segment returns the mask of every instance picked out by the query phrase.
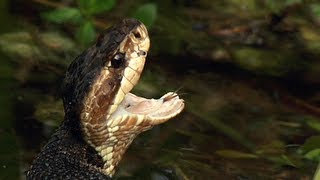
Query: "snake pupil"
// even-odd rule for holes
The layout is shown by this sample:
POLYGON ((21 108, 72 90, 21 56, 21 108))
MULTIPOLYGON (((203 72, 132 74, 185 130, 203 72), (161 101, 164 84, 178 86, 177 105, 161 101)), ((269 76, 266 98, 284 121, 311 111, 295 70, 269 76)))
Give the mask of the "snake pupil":
POLYGON ((124 64, 124 59, 125 61, 124 54, 122 53, 118 53, 118 55, 117 53, 111 61, 111 66, 114 68, 118 68, 124 64))

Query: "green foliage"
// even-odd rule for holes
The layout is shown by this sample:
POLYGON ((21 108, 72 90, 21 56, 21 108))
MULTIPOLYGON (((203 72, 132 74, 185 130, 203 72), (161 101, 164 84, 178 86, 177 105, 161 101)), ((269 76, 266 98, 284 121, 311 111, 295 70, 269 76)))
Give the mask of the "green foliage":
POLYGON ((307 159, 314 160, 318 162, 320 161, 320 148, 312 150, 305 154, 305 156, 307 159))
POLYGON ((270 49, 266 50, 266 49, 247 47, 249 48, 239 48, 235 49, 233 53, 236 64, 237 64, 243 68, 255 72, 259 74, 267 74, 273 76, 284 76, 290 73, 290 72, 299 71, 304 68, 304 64, 297 57, 293 56, 291 52, 285 51, 274 53, 277 51, 270 49))
POLYGON ((320 122, 318 120, 314 119, 307 119, 306 124, 307 122, 307 125, 315 130, 319 131, 320 133, 320 122))
POLYGON ((275 162, 279 164, 280 165, 286 166, 299 167, 299 166, 301 163, 295 159, 289 156, 285 155, 280 155, 282 156, 278 156, 270 158, 269 157, 270 160, 275 162))
POLYGON ((76 37, 79 42, 85 45, 91 43, 95 39, 96 33, 93 23, 92 19, 94 19, 93 15, 111 10, 115 6, 116 2, 115 0, 106 0, 102 1, 94 0, 78 0, 78 8, 74 7, 66 7, 53 10, 49 12, 43 13, 42 17, 51 22, 60 24, 65 23, 74 23, 80 26, 76 29, 76 37))
MULTIPOLYGON (((77 0, 78 7, 66 7, 53 10, 42 14, 42 17, 48 21, 55 23, 61 24, 66 23, 73 23, 79 26, 78 27, 75 34, 78 41, 84 45, 92 43, 96 36, 96 32, 95 27, 93 21, 94 15, 105 12, 110 11, 116 4, 116 0, 77 0)), ((144 23, 147 27, 151 27, 154 23, 156 18, 157 12, 157 6, 152 3, 141 5, 134 14, 134 17, 138 19, 144 23)))
POLYGON ((87 44, 91 43, 93 39, 94 39, 96 35, 95 28, 92 22, 91 21, 87 21, 79 27, 76 33, 76 36, 79 41, 83 44, 87 44))
POLYGON ((297 167, 302 163, 298 161, 298 160, 291 156, 286 154, 285 149, 285 145, 283 142, 275 140, 268 144, 262 146, 257 149, 255 153, 248 153, 235 150, 233 150, 225 149, 216 151, 216 154, 223 157, 227 158, 236 159, 265 159, 275 163, 278 165, 283 166, 288 166, 297 167))
POLYGON ((156 19, 157 13, 157 6, 153 3, 147 3, 149 4, 145 4, 141 6, 140 6, 134 14, 134 16, 137 20, 138 19, 144 23, 147 27, 151 27, 154 23, 156 19))
POLYGON ((261 156, 277 155, 284 154, 285 152, 285 146, 284 142, 278 140, 274 140, 267 144, 265 144, 257 148, 256 153, 257 154, 261 156))
POLYGON ((320 159, 320 136, 313 136, 309 138, 308 138, 305 143, 301 146, 300 151, 303 155, 304 153, 304 157, 311 160, 319 161, 320 159))
POLYGON ((63 23, 68 22, 79 23, 81 22, 83 18, 79 9, 66 7, 64 8, 56 9, 49 12, 43 13, 43 17, 47 20, 56 23, 63 23))
POLYGON ((217 155, 227 158, 244 159, 254 159, 259 157, 255 155, 256 154, 246 153, 234 150, 225 149, 223 150, 219 150, 215 152, 217 155))
POLYGON ((302 153, 306 153, 314 149, 320 148, 320 136, 313 136, 309 138, 308 138, 304 144, 301 148, 300 150, 302 153))
POLYGON ((320 179, 320 164, 319 164, 315 173, 313 179, 316 180, 320 179))
POLYGON ((85 12, 85 14, 87 14, 91 15, 100 13, 105 12, 110 10, 115 6, 116 2, 115 0, 102 0, 104 1, 98 0, 78 0, 78 4, 81 10, 85 12))

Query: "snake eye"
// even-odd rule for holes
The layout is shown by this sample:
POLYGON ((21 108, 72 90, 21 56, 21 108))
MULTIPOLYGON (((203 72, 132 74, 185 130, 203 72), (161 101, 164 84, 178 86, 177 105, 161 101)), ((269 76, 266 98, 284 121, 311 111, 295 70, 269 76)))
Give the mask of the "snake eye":
POLYGON ((111 61, 111 66, 114 68, 118 68, 123 65, 125 60, 124 55, 123 53, 118 53, 118 55, 117 53, 111 61))

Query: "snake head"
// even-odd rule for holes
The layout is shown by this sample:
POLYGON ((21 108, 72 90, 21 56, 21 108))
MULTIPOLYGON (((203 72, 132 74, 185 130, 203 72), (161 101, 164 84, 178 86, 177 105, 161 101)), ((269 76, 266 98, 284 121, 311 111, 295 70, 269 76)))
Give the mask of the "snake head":
POLYGON ((105 115, 111 114, 124 97, 133 87, 137 82, 144 66, 145 60, 150 44, 148 33, 146 28, 140 21, 133 19, 124 19, 124 20, 102 32, 97 39, 96 43, 90 48, 77 57, 70 65, 67 71, 62 88, 64 105, 67 116, 71 113, 78 119, 90 121, 94 118, 97 122, 105 119, 105 115))

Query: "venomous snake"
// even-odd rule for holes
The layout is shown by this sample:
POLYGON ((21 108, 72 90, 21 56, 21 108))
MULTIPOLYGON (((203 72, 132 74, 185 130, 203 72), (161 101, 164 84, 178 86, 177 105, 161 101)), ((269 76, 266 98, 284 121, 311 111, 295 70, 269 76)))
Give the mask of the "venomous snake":
POLYGON ((133 19, 125 19, 101 33, 95 44, 80 55, 70 64, 65 77, 62 88, 65 114, 65 118, 62 124, 36 158, 27 174, 27 179, 106 179, 112 177, 121 158, 130 144, 138 134, 166 121, 180 113, 184 107, 184 102, 176 93, 170 92, 158 99, 148 99, 129 93, 139 80, 150 44, 147 28, 140 21, 133 19))

